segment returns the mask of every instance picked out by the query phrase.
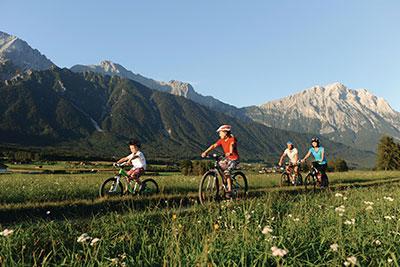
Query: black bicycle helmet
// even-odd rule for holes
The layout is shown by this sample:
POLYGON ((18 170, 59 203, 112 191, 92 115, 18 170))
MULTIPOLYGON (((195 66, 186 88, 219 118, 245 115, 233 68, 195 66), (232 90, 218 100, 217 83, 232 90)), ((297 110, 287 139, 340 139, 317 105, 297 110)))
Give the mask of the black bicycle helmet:
POLYGON ((320 141, 318 137, 313 137, 311 140, 311 145, 313 142, 317 142, 318 146, 320 143, 320 141))

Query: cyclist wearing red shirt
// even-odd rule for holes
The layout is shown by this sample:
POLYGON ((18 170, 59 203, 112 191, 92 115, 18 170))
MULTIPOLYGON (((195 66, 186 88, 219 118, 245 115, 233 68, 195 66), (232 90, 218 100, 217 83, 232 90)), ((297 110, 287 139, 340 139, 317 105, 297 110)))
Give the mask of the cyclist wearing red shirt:
POLYGON ((223 125, 217 129, 220 139, 216 143, 212 145, 205 151, 201 155, 204 159, 210 151, 220 146, 221 146, 224 152, 225 156, 225 160, 221 161, 220 164, 224 171, 225 179, 227 180, 228 190, 226 193, 229 198, 231 195, 231 177, 232 171, 236 168, 239 163, 239 156, 237 148, 237 139, 232 135, 231 130, 231 125, 223 125))

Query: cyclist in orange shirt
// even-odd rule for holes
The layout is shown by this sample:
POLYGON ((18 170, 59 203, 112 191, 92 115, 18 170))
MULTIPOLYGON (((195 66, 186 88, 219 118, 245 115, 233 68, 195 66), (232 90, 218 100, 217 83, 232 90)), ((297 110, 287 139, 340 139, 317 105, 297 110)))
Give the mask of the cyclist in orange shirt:
POLYGON ((217 130, 218 135, 219 133, 220 139, 216 143, 212 145, 205 151, 201 155, 203 158, 207 156, 209 152, 216 148, 221 146, 224 152, 225 160, 221 161, 220 164, 224 171, 224 176, 227 181, 228 189, 226 193, 226 197, 231 197, 231 192, 232 188, 231 184, 231 177, 232 171, 236 168, 239 163, 239 156, 237 148, 237 139, 232 135, 231 130, 232 127, 229 125, 221 125, 217 130))

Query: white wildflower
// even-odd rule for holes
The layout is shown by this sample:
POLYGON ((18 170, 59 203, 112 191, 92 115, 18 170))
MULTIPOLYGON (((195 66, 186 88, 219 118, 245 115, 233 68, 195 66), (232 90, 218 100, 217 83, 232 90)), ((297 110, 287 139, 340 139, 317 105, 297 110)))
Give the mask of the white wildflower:
POLYGON ((343 194, 339 193, 337 193, 336 192, 335 197, 343 197, 343 194))
POLYGON ((387 262, 388 260, 388 263, 392 263, 393 261, 393 259, 392 258, 388 258, 387 262))
POLYGON ((345 197, 343 197, 343 200, 347 200, 348 199, 345 195, 345 197))
POLYGON ((354 266, 357 264, 357 258, 354 256, 350 256, 352 257, 348 257, 344 263, 345 266, 351 266, 349 265, 354 266))
POLYGON ((334 252, 337 252, 339 247, 340 246, 336 243, 330 245, 330 250, 334 252))
POLYGON ((391 197, 386 197, 385 195, 384 199, 390 202, 393 202, 395 200, 391 197))
POLYGON ((354 225, 355 223, 355 219, 353 218, 350 220, 346 220, 344 223, 344 224, 349 225, 354 225))
POLYGON ((273 256, 278 257, 284 257, 288 252, 287 250, 278 248, 274 246, 271 248, 272 254, 273 256))
POLYGON ((265 226, 262 231, 262 234, 266 235, 273 232, 273 229, 269 226, 265 226))
POLYGON ((364 209, 367 211, 369 211, 373 210, 373 207, 372 206, 368 206, 364 209))
POLYGON ((298 218, 295 218, 292 220, 297 222, 301 220, 298 218))
POLYGON ((364 204, 369 205, 369 206, 374 205, 374 202, 368 201, 364 201, 364 204))
POLYGON ((93 238, 90 243, 90 246, 93 246, 101 240, 98 238, 93 238))
POLYGON ((384 219, 389 220, 395 219, 395 217, 393 216, 384 216, 384 219))
POLYGON ((14 230, 6 229, 4 229, 1 233, 0 231, 0 236, 8 237, 9 236, 13 234, 14 232, 14 230))
POLYGON ((376 246, 380 246, 382 244, 380 240, 374 240, 373 242, 376 246))
POLYGON ((82 235, 77 238, 77 242, 80 243, 84 243, 91 239, 91 238, 87 233, 83 233, 82 235))
POLYGON ((341 206, 335 208, 335 211, 339 213, 344 213, 345 211, 345 206, 341 205, 341 206))

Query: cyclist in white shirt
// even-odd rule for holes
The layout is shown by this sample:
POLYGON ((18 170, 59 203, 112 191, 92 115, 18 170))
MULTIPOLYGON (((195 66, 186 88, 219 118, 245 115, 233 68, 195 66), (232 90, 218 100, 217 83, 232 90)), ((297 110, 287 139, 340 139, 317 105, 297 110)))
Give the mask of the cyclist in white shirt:
POLYGON ((299 170, 298 163, 299 157, 297 147, 296 149, 291 141, 288 141, 287 143, 287 147, 281 156, 278 165, 281 166, 282 166, 283 159, 284 159, 286 155, 289 159, 289 164, 295 169, 293 169, 296 176, 297 178, 298 172, 298 168, 299 170))
POLYGON ((133 152, 131 154, 118 160, 117 163, 120 164, 126 162, 130 163, 133 167, 126 173, 129 175, 130 179, 135 179, 135 181, 139 184, 141 184, 140 177, 145 171, 147 166, 146 161, 144 155, 140 150, 141 145, 139 140, 133 139, 131 139, 129 143, 129 147, 131 152, 133 152))

